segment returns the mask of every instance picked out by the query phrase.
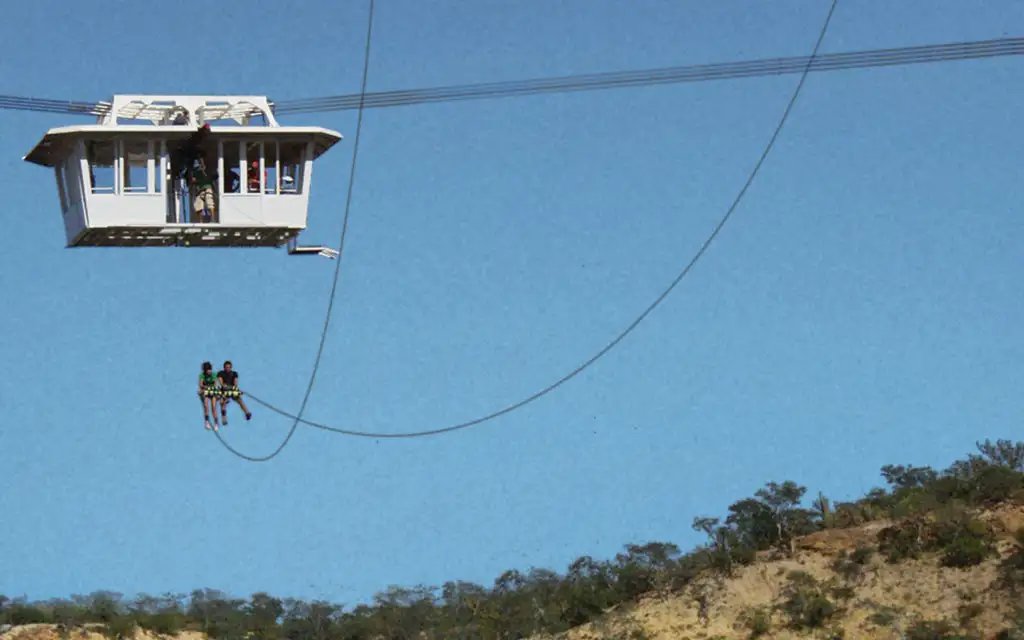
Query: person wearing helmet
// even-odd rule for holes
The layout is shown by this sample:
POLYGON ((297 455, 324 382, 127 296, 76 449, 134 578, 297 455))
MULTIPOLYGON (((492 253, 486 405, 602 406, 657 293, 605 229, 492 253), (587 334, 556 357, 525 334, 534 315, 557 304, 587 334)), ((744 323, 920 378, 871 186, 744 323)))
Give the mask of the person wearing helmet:
POLYGON ((213 373, 213 368, 211 362, 204 362, 199 376, 198 385, 198 394, 202 402, 204 414, 204 425, 207 430, 218 430, 219 426, 216 412, 217 400, 219 393, 217 377, 213 373), (210 419, 212 413, 213 418, 213 422, 212 426, 210 419))
POLYGON ((227 405, 233 400, 238 403, 245 415, 246 420, 250 420, 252 415, 246 406, 242 398, 242 393, 238 388, 238 373, 234 370, 231 361, 225 361, 222 370, 218 372, 217 377, 220 393, 221 422, 227 426, 227 417, 226 413, 227 405))

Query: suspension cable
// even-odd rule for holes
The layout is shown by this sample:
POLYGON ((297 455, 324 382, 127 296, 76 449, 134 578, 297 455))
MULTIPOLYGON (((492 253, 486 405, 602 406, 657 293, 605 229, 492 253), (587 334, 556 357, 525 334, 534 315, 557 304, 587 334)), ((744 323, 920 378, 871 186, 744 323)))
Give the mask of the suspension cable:
POLYGON ((248 392, 247 396, 258 403, 276 413, 294 419, 290 437, 298 423, 343 435, 373 438, 415 438, 447 433, 475 426, 516 410, 546 395, 583 371, 607 353, 627 336, 657 307, 692 269, 733 214, 750 187, 778 138, 795 104, 807 77, 810 66, 816 55, 825 36, 838 0, 833 0, 804 70, 778 123, 755 165, 730 206, 696 253, 682 269, 668 287, 631 323, 601 350, 570 372, 551 384, 521 400, 491 413, 472 420, 436 429, 401 433, 381 433, 338 428, 304 419, 300 415, 294 415, 248 392))
MULTIPOLYGON (((364 110, 359 107, 353 146, 353 154, 344 211, 342 229, 340 235, 338 253, 322 331, 310 377, 298 414, 291 416, 294 421, 286 437, 273 452, 264 456, 253 456, 240 452, 225 441, 218 431, 213 432, 223 446, 235 455, 250 462, 265 462, 277 456, 290 441, 296 430, 308 403, 320 364, 329 328, 336 295, 348 226, 358 157, 360 137, 364 110)), ((361 89, 361 93, 365 94, 370 57, 374 11, 374 0, 370 0, 369 5, 361 89)))
POLYGON ((343 95, 282 101, 274 104, 275 113, 284 114, 327 112, 353 109, 362 103, 367 108, 375 108, 478 99, 497 98, 577 91, 584 91, 801 73, 805 71, 828 71, 973 59, 1024 54, 1024 38, 1018 37, 837 53, 806 57, 786 57, 723 63, 692 65, 630 71, 583 74, 523 80, 456 85, 369 93, 365 96, 343 95))
MULTIPOLYGON (((378 92, 286 100, 271 104, 276 114, 314 113, 358 109, 361 103, 364 109, 455 101, 522 96, 552 93, 596 90, 801 73, 810 60, 810 72, 820 72, 989 58, 1024 54, 1024 37, 1002 38, 824 54, 811 59, 804 57, 782 57, 732 62, 679 66, 642 70, 594 73, 511 81, 468 84, 378 92)), ((0 95, 0 109, 101 116, 109 114, 112 105, 108 102, 92 102, 0 95)))

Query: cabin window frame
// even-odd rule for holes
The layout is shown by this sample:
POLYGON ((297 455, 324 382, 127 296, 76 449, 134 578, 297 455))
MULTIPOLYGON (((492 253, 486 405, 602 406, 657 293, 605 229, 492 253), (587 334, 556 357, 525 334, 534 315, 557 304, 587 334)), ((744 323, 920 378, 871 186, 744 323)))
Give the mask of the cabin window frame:
POLYGON ((218 190, 221 195, 233 197, 251 195, 246 191, 245 167, 244 160, 245 140, 240 138, 227 138, 218 141, 217 151, 218 175, 218 190), (232 144, 237 146, 236 150, 238 161, 234 169, 239 174, 239 185, 237 191, 227 191, 225 180, 228 174, 225 170, 225 155, 224 151, 225 147, 232 144))
POLYGON ((277 156, 278 168, 278 190, 280 195, 295 196, 299 196, 303 195, 306 185, 306 168, 307 156, 309 152, 309 146, 308 142, 299 140, 288 140, 283 145, 279 143, 277 156), (285 166, 281 161, 282 154, 280 146, 293 145, 300 150, 297 162, 291 163, 287 166, 292 166, 297 167, 297 175, 293 177, 295 184, 294 190, 286 190, 283 188, 284 182, 284 175, 281 169, 285 166))
POLYGON ((88 192, 89 196, 111 196, 118 195, 118 175, 119 171, 118 152, 118 146, 116 140, 89 139, 85 141, 85 159, 88 172, 86 177, 88 181, 88 192), (112 178, 111 185, 100 187, 101 190, 97 190, 96 181, 94 180, 95 172, 95 167, 93 155, 94 144, 111 144, 112 163, 109 167, 112 172, 112 178))
POLYGON ((281 195, 281 180, 280 143, 277 139, 270 140, 253 137, 225 138, 218 143, 218 156, 220 179, 220 192, 225 195, 254 197, 261 196, 276 196, 281 195), (235 191, 227 191, 227 175, 224 150, 231 145, 237 145, 237 152, 238 164, 234 168, 239 174, 239 189, 235 191), (249 191, 248 177, 249 163, 257 158, 259 163, 259 190, 249 191), (267 173, 269 168, 273 168, 275 177, 272 188, 268 188, 268 177, 267 173), (254 158, 250 159, 249 155, 250 149, 254 145, 258 145, 258 152, 254 158), (267 157, 268 147, 275 151, 273 163, 269 163, 267 157))
POLYGON ((148 176, 148 193, 159 195, 163 195, 167 187, 167 162, 165 144, 163 139, 149 140, 148 176))
POLYGON ((277 139, 262 142, 260 161, 261 163, 260 171, 261 179, 261 194, 269 196, 275 196, 280 195, 280 144, 277 139), (274 161, 273 165, 274 173, 274 181, 273 190, 268 191, 267 178, 268 167, 266 154, 267 154, 267 144, 273 145, 274 153, 274 161))
POLYGON ((132 196, 149 195, 163 195, 166 188, 166 175, 168 162, 165 143, 163 139, 154 139, 140 140, 136 138, 119 138, 115 145, 117 170, 115 188, 116 195, 132 196), (146 158, 145 169, 146 175, 145 184, 130 191, 124 189, 124 174, 126 158, 126 148, 128 143, 138 143, 145 142, 146 146, 146 158))
POLYGON ((120 138, 118 142, 118 159, 119 160, 117 194, 127 196, 150 195, 155 193, 153 189, 154 176, 153 171, 153 140, 140 140, 136 138, 120 138), (137 145, 144 142, 146 148, 145 155, 146 160, 142 167, 145 172, 145 178, 142 185, 133 186, 130 191, 125 188, 125 173, 126 168, 130 171, 130 166, 126 167, 128 159, 127 152, 128 144, 137 145))

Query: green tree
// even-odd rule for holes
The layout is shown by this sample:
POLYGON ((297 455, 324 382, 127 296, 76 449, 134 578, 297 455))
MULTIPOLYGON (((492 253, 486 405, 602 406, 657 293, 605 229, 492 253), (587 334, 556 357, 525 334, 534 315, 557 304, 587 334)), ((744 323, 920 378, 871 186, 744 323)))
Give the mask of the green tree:
POLYGON ((751 498, 738 501, 728 507, 730 514, 726 519, 726 523, 734 528, 740 542, 746 546, 756 550, 763 550, 771 548, 778 542, 778 531, 771 509, 761 501, 751 498))
POLYGON ((462 581, 452 581, 444 584, 441 589, 441 605, 443 612, 443 621, 442 630, 447 637, 463 640, 479 637, 480 622, 483 605, 490 595, 483 586, 474 583, 462 581))
POLYGON ((987 462, 992 465, 1004 467, 1017 472, 1024 472, 1024 442, 1013 443, 1009 440, 998 440, 994 443, 987 439, 982 443, 976 443, 977 448, 987 462))
POLYGON ((4 623, 16 626, 28 624, 52 622, 46 611, 40 607, 29 603, 23 598, 18 598, 8 603, 3 610, 3 618, 0 618, 4 623))
POLYGON ((675 560, 679 553, 678 547, 672 543, 650 542, 643 545, 626 545, 624 553, 617 554, 612 569, 617 591, 623 599, 634 599, 644 593, 654 590, 660 586, 662 575, 666 578, 675 565, 675 560))
POLYGON ((89 616, 87 610, 78 604, 69 600, 63 599, 58 599, 47 602, 47 607, 50 609, 52 621, 62 630, 68 630, 82 625, 89 621, 89 616))
POLYGON ((726 522, 734 527, 740 539, 746 545, 755 550, 762 550, 776 546, 790 553, 793 552, 792 544, 796 536, 811 532, 817 528, 813 513, 798 506, 807 489, 791 481, 781 483, 771 482, 755 493, 755 498, 748 498, 737 502, 729 507, 730 514, 726 522))
POLYGON ((122 601, 122 594, 112 591, 100 590, 84 596, 74 595, 73 601, 84 608, 90 620, 106 624, 111 623, 127 611, 122 601))
POLYGON ((338 618, 342 610, 341 606, 318 600, 310 603, 295 599, 287 599, 282 602, 284 610, 281 623, 280 635, 291 640, 330 640, 336 630, 338 618))
POLYGON ((244 611, 247 622, 247 628, 251 637, 261 640, 276 640, 279 635, 279 622, 284 612, 284 607, 281 600, 263 592, 259 592, 252 595, 249 602, 244 611))
POLYGON ((420 637, 418 635, 432 627, 435 618, 436 590, 430 587, 420 586, 409 588, 391 586, 385 591, 374 596, 374 603, 378 613, 377 618, 382 626, 381 631, 386 637, 398 640, 409 640, 420 637))
POLYGON ((162 635, 173 635, 184 629, 186 622, 182 595, 169 593, 161 596, 152 596, 144 594, 137 596, 129 606, 130 615, 140 627, 162 635))
POLYGON ((192 591, 187 615, 198 623, 202 631, 212 638, 228 640, 234 640, 244 637, 247 632, 246 623, 246 615, 243 609, 245 601, 229 597, 220 591, 209 589, 192 591))
POLYGON ((881 473, 889 485, 895 490, 907 490, 925 487, 937 478, 938 474, 931 467, 917 467, 910 465, 886 465, 881 468, 881 473))
POLYGON ((589 556, 584 556, 576 560, 569 566, 562 589, 562 618, 568 625, 575 626, 586 623, 600 615, 604 610, 615 602, 616 598, 613 588, 613 578, 611 570, 607 564, 598 562, 589 556))

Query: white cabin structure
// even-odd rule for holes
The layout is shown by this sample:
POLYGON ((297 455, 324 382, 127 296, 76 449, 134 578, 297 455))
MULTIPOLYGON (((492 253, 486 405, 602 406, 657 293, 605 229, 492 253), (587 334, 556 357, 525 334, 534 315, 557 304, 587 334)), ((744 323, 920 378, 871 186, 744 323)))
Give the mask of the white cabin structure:
POLYGON ((51 128, 23 160, 54 169, 68 247, 105 246, 273 247, 287 244, 293 249, 299 233, 305 229, 314 161, 343 138, 339 133, 319 127, 279 126, 266 96, 203 96, 115 95, 108 108, 101 108, 97 124, 51 128), (212 206, 196 212, 198 190, 194 178, 197 157, 203 156, 209 177, 213 179, 212 206))

